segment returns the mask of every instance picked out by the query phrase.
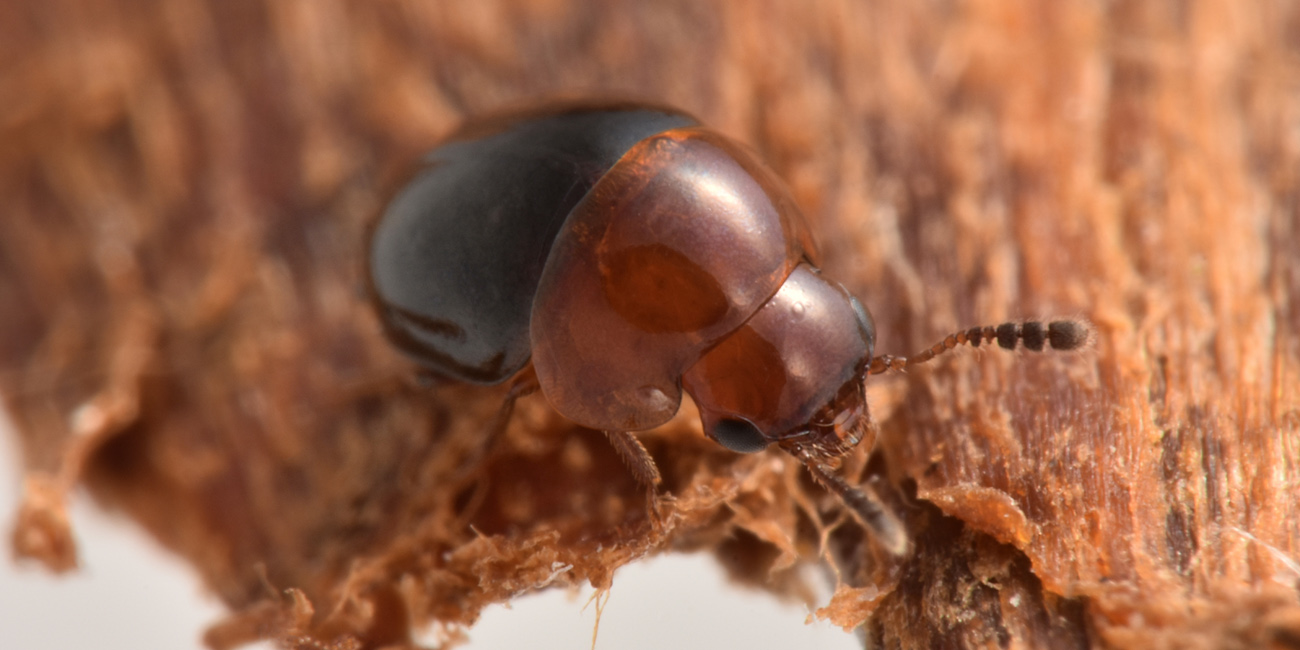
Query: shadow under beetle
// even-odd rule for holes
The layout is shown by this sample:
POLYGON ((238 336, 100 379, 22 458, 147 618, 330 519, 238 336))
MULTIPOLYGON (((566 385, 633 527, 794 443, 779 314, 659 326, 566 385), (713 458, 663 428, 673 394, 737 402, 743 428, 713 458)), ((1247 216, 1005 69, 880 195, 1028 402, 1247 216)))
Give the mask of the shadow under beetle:
POLYGON ((875 328, 869 311, 839 284, 821 275, 811 234, 780 179, 749 150, 676 110, 648 105, 608 103, 559 106, 471 121, 425 157, 418 170, 388 204, 373 228, 367 267, 370 291, 387 336, 406 354, 434 373, 480 385, 515 380, 510 400, 536 386, 559 413, 580 425, 604 431, 640 482, 652 486, 660 481, 653 459, 631 433, 663 424, 677 412, 684 390, 698 406, 705 435, 734 452, 756 452, 774 443, 804 464, 818 483, 837 495, 887 550, 902 555, 909 545, 904 526, 867 486, 851 487, 831 470, 835 459, 857 446, 870 423, 864 377, 921 363, 959 345, 996 341, 1003 348, 1075 350, 1088 340, 1088 329, 1076 321, 1010 323, 958 332, 912 358, 874 355, 875 328))

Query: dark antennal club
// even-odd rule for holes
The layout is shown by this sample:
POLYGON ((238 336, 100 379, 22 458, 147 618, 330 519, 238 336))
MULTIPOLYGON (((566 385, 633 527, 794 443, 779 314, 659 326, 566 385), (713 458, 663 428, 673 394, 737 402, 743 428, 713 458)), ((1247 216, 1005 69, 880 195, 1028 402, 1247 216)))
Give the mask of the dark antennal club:
MULTIPOLYGON (((1064 351, 1079 349, 1090 341, 1090 329, 1080 321, 1061 320, 1052 322, 1030 321, 972 328, 952 334, 930 348, 910 357, 883 355, 873 358, 868 368, 868 374, 879 374, 893 370, 901 370, 927 361, 960 345, 978 347, 985 342, 996 342, 1001 349, 1014 350, 1019 344, 1032 351, 1042 351, 1049 347, 1053 350, 1064 351)), ((905 526, 895 513, 885 506, 870 486, 851 486, 833 472, 814 450, 797 446, 789 450, 807 467, 816 482, 835 495, 858 520, 869 529, 886 550, 898 556, 908 553, 909 541, 905 526)))
POLYGON ((983 343, 996 341, 999 346, 1008 350, 1014 350, 1019 342, 1027 349, 1034 351, 1042 351, 1047 347, 1059 351, 1075 350, 1084 346, 1090 338, 1089 328, 1081 321, 1059 320, 1045 324, 1040 321, 1028 321, 1020 323, 1006 323, 996 326, 975 327, 968 330, 952 334, 929 348, 910 357, 883 355, 873 358, 867 373, 872 375, 903 369, 926 362, 941 354, 964 344, 977 348, 983 343))

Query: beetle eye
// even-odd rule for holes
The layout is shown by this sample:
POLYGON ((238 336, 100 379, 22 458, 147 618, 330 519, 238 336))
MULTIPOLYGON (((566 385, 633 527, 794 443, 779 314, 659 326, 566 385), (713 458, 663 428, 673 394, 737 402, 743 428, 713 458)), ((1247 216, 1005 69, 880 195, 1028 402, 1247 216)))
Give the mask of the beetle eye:
POLYGON ((867 346, 867 359, 872 359, 874 351, 875 327, 874 321, 869 311, 860 303, 856 297, 850 296, 850 303, 858 319, 859 330, 867 346))
POLYGON ((720 444, 730 450, 739 453, 751 453, 760 451, 768 447, 769 441, 754 425, 746 421, 737 419, 722 419, 714 426, 710 435, 720 444))

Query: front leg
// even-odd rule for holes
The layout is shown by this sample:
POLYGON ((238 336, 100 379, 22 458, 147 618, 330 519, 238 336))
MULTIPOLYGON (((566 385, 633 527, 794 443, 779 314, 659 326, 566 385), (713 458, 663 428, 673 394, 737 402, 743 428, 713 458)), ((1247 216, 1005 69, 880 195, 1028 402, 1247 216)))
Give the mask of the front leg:
POLYGON ((657 487, 662 481, 660 473, 653 459, 644 446, 632 433, 625 431, 604 431, 605 434, 616 451, 630 470, 637 482, 647 489, 647 514, 650 518, 654 527, 658 528, 660 523, 658 508, 657 487))

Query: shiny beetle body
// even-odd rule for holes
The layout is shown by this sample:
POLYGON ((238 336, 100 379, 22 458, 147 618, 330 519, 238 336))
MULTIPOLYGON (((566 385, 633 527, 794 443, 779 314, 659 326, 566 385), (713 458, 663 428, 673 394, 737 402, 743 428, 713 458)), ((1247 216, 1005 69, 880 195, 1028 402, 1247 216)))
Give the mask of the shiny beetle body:
POLYGON ((873 336, 870 317, 839 285, 823 279, 809 261, 815 256, 804 220, 777 177, 744 148, 675 111, 634 106, 570 109, 472 124, 426 157, 422 167, 392 201, 375 229, 370 254, 371 281, 388 334, 405 351, 435 373, 482 384, 506 381, 532 361, 543 393, 560 414, 584 426, 605 430, 643 431, 668 421, 679 408, 683 385, 700 407, 707 433, 727 446, 749 452, 802 430, 869 358, 873 336))
MULTIPOLYGON (((865 398, 865 375, 907 365, 907 359, 873 358, 874 328, 869 312, 839 284, 820 275, 809 230, 781 181, 751 151, 674 110, 648 106, 607 104, 559 107, 471 122, 431 152, 375 223, 368 258, 369 286, 384 328, 394 344, 428 369, 454 379, 493 385, 524 373, 531 362, 540 390, 561 415, 581 425, 610 432, 640 431, 663 424, 677 412, 684 389, 698 406, 706 435, 732 450, 751 453, 776 442, 807 465, 819 482, 833 490, 895 553, 907 548, 902 526, 873 497, 848 487, 830 472, 827 462, 857 445, 870 421, 865 398)), ((960 344, 993 338, 993 328, 979 328, 951 337, 919 361, 960 344)), ((1052 323, 1057 340, 1069 338, 1068 323, 1052 323)), ((653 461, 641 450, 647 472, 653 479, 653 461)))

